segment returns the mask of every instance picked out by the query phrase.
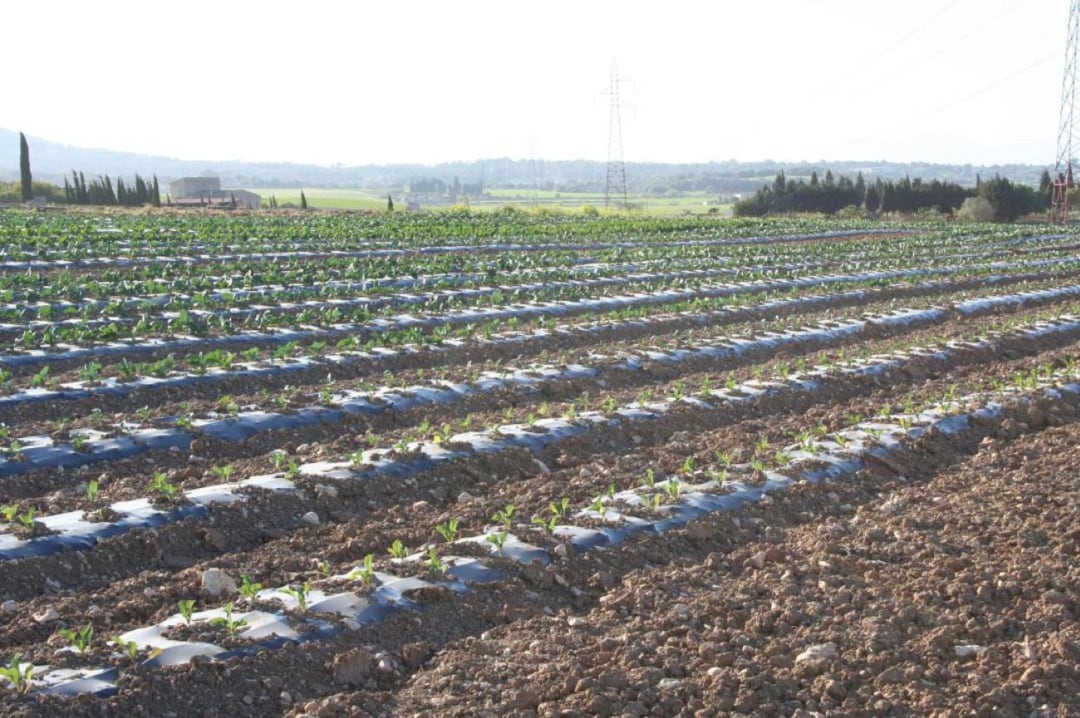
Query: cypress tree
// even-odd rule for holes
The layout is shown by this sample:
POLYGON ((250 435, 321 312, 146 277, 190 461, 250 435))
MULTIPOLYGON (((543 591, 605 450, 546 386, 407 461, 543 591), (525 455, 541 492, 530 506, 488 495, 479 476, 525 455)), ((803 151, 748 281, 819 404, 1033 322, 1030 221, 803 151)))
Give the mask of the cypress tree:
POLYGON ((29 201, 33 199, 32 179, 30 167, 29 150, 27 141, 24 134, 21 131, 19 135, 20 141, 20 167, 21 195, 23 201, 29 201))
POLYGON ((300 209, 305 210, 309 208, 307 202, 306 197, 303 190, 301 190, 300 201, 300 209))

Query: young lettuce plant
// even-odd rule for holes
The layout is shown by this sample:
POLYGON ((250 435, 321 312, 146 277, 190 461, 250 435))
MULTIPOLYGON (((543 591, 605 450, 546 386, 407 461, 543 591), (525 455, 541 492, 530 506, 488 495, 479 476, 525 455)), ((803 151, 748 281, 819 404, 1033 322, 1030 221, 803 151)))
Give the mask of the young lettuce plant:
POLYGON ((492 515, 492 520, 500 524, 508 531, 512 526, 516 510, 514 504, 508 504, 503 508, 492 515))
POLYGON ((29 693, 31 686, 31 681, 33 673, 33 666, 28 664, 25 668, 21 667, 21 654, 15 654, 9 661, 7 665, 0 664, 0 676, 8 681, 16 693, 23 694, 29 693))
POLYGON ((546 518, 539 516, 533 516, 531 520, 531 524, 538 526, 551 536, 554 532, 554 530, 557 525, 558 519, 558 515, 552 515, 546 518))
POLYGON ((446 543, 453 543, 456 538, 458 532, 459 520, 456 518, 452 518, 448 521, 437 525, 436 528, 437 533, 443 538, 446 543))
POLYGON ((435 574, 441 576, 446 573, 449 567, 447 563, 439 556, 438 551, 436 547, 431 547, 428 551, 427 565, 430 571, 435 574))
POLYGON ((181 599, 177 604, 179 613, 189 627, 190 626, 194 607, 196 603, 194 599, 181 599))
POLYGON ((508 531, 497 531, 499 532, 490 533, 485 536, 486 541, 495 546, 499 554, 502 555, 504 545, 508 537, 508 531))
POLYGON ((245 627, 247 623, 246 619, 233 617, 233 602, 228 602, 223 608, 225 615, 224 617, 217 617, 210 620, 210 625, 217 627, 224 627, 227 631, 230 637, 234 637, 238 629, 245 627))
POLYGON ((565 519, 568 513, 570 505, 570 501, 569 498, 563 497, 556 502, 552 502, 549 506, 549 509, 553 515, 560 519, 565 519))
POLYGON ((300 613, 305 613, 307 609, 311 585, 309 580, 295 587, 289 586, 281 590, 292 597, 297 601, 300 613))
POLYGON ((363 565, 352 570, 347 577, 350 579, 358 579, 365 585, 369 586, 374 585, 375 579, 375 573, 373 567, 373 557, 370 553, 365 555, 363 561, 363 565))
POLYGON ((149 485, 149 489, 157 494, 162 501, 171 502, 177 497, 180 488, 168 481, 167 474, 163 471, 155 471, 149 485))
POLYGON ((133 663, 137 662, 140 650, 138 643, 132 640, 125 640, 119 635, 113 637, 110 642, 123 650, 127 658, 133 663))
POLYGON ((395 539, 392 543, 388 550, 388 552, 392 558, 399 559, 403 559, 407 556, 408 550, 400 539, 395 539))
POLYGON ((223 482, 228 482, 234 471, 234 467, 230 465, 225 465, 223 466, 216 466, 212 467, 213 473, 223 482))
POLYGON ((249 575, 245 574, 241 576, 241 586, 237 589, 240 595, 250 602, 253 602, 259 592, 262 588, 262 583, 254 582, 249 575))
POLYGON ((57 631, 63 637, 80 653, 85 653, 89 647, 92 640, 93 632, 93 628, 92 624, 88 624, 77 630, 62 628, 57 631))

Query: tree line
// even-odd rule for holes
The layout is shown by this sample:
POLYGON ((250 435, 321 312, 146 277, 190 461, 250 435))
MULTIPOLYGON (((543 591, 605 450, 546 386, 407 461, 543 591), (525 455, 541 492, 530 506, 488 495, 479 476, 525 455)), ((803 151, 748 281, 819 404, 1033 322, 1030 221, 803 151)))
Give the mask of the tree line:
POLYGON ((73 171, 71 182, 65 176, 64 185, 65 202, 70 204, 93 205, 137 206, 147 205, 160 206, 161 202, 159 183, 155 174, 150 182, 136 174, 133 183, 125 183, 122 177, 117 177, 115 185, 106 174, 88 182, 83 173, 73 171))
POLYGON ((781 170, 772 183, 736 203, 733 210, 734 214, 741 217, 793 213, 820 213, 830 215, 843 211, 864 212, 872 217, 887 213, 910 214, 927 211, 949 214, 959 209, 967 199, 976 197, 986 199, 993 208, 993 221, 1010 222, 1025 214, 1046 211, 1050 203, 1049 173, 1045 172, 1039 190, 1012 182, 998 175, 984 182, 977 175, 975 188, 966 188, 958 184, 936 180, 928 182, 907 177, 897 180, 877 180, 867 183, 860 172, 854 181, 842 176, 838 180, 828 171, 820 181, 815 171, 808 180, 788 178, 781 170))

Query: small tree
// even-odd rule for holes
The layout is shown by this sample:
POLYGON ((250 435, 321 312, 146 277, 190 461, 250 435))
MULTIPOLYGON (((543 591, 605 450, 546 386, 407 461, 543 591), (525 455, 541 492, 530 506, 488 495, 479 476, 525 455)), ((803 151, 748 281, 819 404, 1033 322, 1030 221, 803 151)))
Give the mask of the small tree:
POLYGON ((394 205, 391 194, 388 194, 387 201, 387 211, 392 213, 394 210, 394 205))
POLYGON ((300 209, 304 210, 308 209, 308 206, 305 194, 303 190, 301 190, 300 199, 300 209))
POLYGON ((33 199, 33 191, 28 144, 25 136, 21 131, 19 135, 20 141, 20 169, 21 191, 22 201, 29 201, 33 199))
POLYGON ((961 206, 956 212, 958 219, 968 222, 989 222, 994 220, 995 210, 990 201, 983 197, 979 196, 975 197, 970 197, 964 200, 961 206))

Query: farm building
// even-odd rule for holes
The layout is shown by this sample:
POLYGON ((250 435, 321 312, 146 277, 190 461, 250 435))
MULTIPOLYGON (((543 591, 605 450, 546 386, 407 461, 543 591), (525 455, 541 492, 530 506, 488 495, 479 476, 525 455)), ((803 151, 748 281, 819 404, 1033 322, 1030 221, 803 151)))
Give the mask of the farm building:
POLYGON ((170 197, 173 204, 184 206, 208 204, 222 206, 227 205, 231 206, 235 199, 235 205, 240 208, 253 209, 261 207, 261 197, 257 194, 243 189, 222 189, 220 179, 216 177, 185 177, 170 182, 170 197))

